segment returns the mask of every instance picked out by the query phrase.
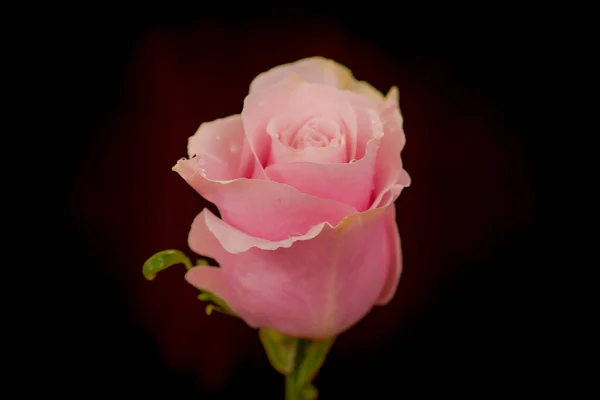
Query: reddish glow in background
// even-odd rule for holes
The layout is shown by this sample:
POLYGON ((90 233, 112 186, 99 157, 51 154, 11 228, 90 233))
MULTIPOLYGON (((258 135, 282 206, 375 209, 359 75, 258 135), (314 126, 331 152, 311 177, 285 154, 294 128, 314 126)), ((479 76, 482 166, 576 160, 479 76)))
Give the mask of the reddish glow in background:
POLYGON ((108 363, 104 378, 89 378, 143 393, 170 393, 175 396, 207 394, 210 398, 227 398, 235 393, 261 393, 260 398, 281 398, 283 381, 268 365, 255 332, 238 320, 219 315, 205 316, 203 303, 196 299, 197 291, 183 280, 184 267, 172 267, 150 283, 143 278, 140 268, 147 257, 162 249, 177 248, 194 257, 185 243, 192 219, 208 204, 170 169, 179 158, 186 156, 187 140, 201 123, 239 112, 253 76, 274 66, 313 55, 335 59, 352 69, 355 75, 385 92, 393 85, 398 85, 407 141, 402 157, 413 182, 396 203, 405 269, 396 296, 389 306, 377 309, 338 339, 317 381, 323 399, 344 397, 353 393, 406 393, 419 387, 416 382, 436 382, 460 393, 473 377, 491 379, 474 364, 490 367, 500 357, 514 305, 509 299, 519 272, 517 263, 508 264, 521 245, 531 219, 531 195, 524 138, 514 131, 493 99, 458 79, 451 67, 432 54, 405 60, 374 41, 359 38, 337 22, 264 24, 264 20, 233 25, 207 19, 197 23, 143 28, 124 57, 127 61, 121 94, 101 123, 95 125, 76 175, 71 207, 79 239, 84 245, 93 288, 86 293, 89 311, 99 313, 83 330, 100 347, 89 351, 85 363, 108 363))

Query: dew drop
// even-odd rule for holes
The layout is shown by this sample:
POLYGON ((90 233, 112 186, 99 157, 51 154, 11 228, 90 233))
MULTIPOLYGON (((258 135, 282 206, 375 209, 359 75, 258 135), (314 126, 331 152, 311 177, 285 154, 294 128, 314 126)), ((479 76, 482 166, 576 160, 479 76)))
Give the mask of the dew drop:
POLYGON ((232 153, 236 153, 239 152, 240 148, 238 144, 234 143, 233 142, 230 146, 230 150, 232 153))

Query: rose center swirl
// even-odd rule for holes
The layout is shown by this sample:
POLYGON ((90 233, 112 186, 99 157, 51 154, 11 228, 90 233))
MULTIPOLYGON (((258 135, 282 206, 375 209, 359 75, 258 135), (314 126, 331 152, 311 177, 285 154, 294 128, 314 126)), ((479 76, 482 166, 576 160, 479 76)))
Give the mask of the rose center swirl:
POLYGON ((339 123, 335 120, 319 117, 317 118, 312 118, 303 125, 292 135, 288 139, 287 146, 293 149, 300 150, 309 147, 337 147, 344 143, 344 137, 341 131, 339 123))

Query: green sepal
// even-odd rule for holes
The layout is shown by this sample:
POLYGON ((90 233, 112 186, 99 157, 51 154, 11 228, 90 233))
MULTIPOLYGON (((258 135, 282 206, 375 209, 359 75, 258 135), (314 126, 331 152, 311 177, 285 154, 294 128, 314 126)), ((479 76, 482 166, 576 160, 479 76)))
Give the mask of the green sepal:
POLYGON ((309 383, 309 384, 304 385, 301 389, 301 393, 302 399, 307 400, 316 400, 318 397, 318 392, 315 386, 309 383))
POLYGON ((318 396, 318 390, 311 384, 323 364, 336 338, 333 337, 321 340, 302 339, 288 336, 270 329, 260 329, 259 336, 269 360, 274 369, 286 376, 286 399, 301 400, 315 400, 318 396))
POLYGON ((237 316, 228 305, 225 301, 210 292, 206 291, 202 291, 202 293, 198 295, 198 299, 202 301, 211 302, 215 304, 210 304, 206 306, 206 314, 211 315, 213 311, 221 312, 222 313, 236 317, 237 316))
POLYGON ((180 251, 171 249, 169 250, 165 250, 157 253, 152 256, 144 263, 142 271, 145 278, 152 281, 155 278, 157 273, 173 265, 180 264, 184 264, 187 270, 189 270, 193 267, 189 258, 183 253, 180 251))
POLYGON ((317 374, 324 362, 331 347, 335 341, 335 337, 322 340, 310 340, 305 348, 303 357, 297 369, 297 384, 299 388, 303 388, 305 385, 310 384, 317 374))
MULTIPOLYGON (((169 249, 157 253, 152 256, 144 263, 142 271, 145 278, 152 281, 155 278, 157 273, 173 265, 180 264, 184 264, 187 271, 194 267, 188 257, 182 252, 177 250, 169 249)), ((216 311, 233 316, 237 316, 231 309, 224 300, 207 291, 203 291, 198 296, 199 300, 215 303, 207 305, 206 310, 207 315, 211 315, 213 311, 216 311)), ((210 264, 207 260, 202 258, 197 260, 196 266, 209 266, 210 264)))
POLYGON ((261 329, 259 332, 259 337, 263 345, 268 358, 274 369, 284 375, 290 374, 293 370, 296 353, 297 341, 295 338, 290 338, 273 330, 267 329, 261 329))

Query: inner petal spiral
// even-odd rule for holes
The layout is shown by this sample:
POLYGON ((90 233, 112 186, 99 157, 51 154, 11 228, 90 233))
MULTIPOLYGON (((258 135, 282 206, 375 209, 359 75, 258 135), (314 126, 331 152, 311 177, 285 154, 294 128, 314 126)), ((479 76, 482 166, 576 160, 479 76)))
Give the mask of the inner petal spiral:
POLYGON ((270 156, 264 168, 271 164, 283 162, 294 162, 343 163, 347 162, 346 135, 345 126, 336 120, 319 115, 304 119, 300 119, 291 114, 282 114, 272 119, 267 126, 267 132, 272 138, 270 156))
POLYGON ((298 150, 310 147, 320 147, 339 146, 344 143, 344 138, 341 132, 339 122, 325 118, 312 118, 302 126, 300 128, 290 139, 286 145, 291 148, 298 150))

